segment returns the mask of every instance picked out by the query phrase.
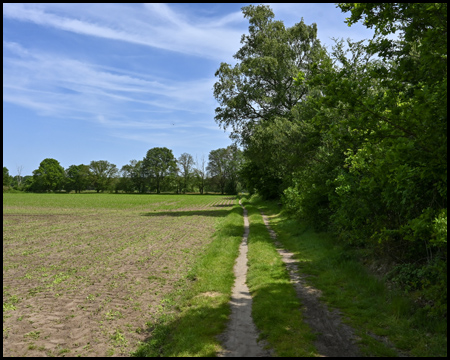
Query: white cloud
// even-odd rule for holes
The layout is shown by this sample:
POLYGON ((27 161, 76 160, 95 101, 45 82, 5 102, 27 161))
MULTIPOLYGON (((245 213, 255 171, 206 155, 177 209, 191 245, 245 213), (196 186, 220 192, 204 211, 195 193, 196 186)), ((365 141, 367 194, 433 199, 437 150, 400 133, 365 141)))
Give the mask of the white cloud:
MULTIPOLYGON (((195 16, 188 21, 183 15, 175 12, 169 6, 162 4, 77 4, 63 4, 20 4, 11 3, 3 5, 3 17, 33 23, 85 35, 99 37, 159 48, 212 59, 221 59, 228 58, 237 51, 242 31, 229 24, 235 24, 240 19, 237 13, 224 15, 212 22, 210 18, 195 16)), ((241 18, 245 30, 246 25, 241 14, 241 18)))
MULTIPOLYGON (((42 114, 63 117, 77 117, 84 116, 95 120, 99 114, 118 119, 118 114, 142 112, 138 118, 144 118, 144 112, 165 114, 169 115, 173 112, 179 110, 190 113, 203 114, 212 114, 215 104, 212 96, 213 78, 204 78, 188 81, 175 81, 162 79, 154 80, 150 79, 151 75, 140 76, 136 73, 132 74, 117 68, 105 68, 89 63, 43 52, 32 52, 15 43, 4 41, 3 88, 4 101, 31 108, 42 114)), ((146 127, 145 122, 126 120, 124 116, 119 116, 129 128, 146 127)), ((148 114, 146 119, 153 119, 158 120, 148 114)))

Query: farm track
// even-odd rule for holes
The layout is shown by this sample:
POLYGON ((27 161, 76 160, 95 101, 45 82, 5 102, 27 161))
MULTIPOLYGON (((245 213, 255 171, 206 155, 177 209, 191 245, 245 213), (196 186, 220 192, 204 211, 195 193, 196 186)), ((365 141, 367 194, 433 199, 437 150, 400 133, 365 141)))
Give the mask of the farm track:
POLYGON ((13 304, 14 310, 4 312, 3 333, 3 356, 103 356, 107 355, 126 356, 136 349, 138 342, 147 338, 146 323, 162 310, 161 300, 184 277, 195 258, 210 241, 215 227, 216 212, 231 209, 235 199, 223 198, 203 204, 183 206, 181 201, 168 201, 122 210, 97 209, 93 210, 75 209, 28 208, 21 212, 19 208, 7 208, 3 217, 3 304, 13 304))

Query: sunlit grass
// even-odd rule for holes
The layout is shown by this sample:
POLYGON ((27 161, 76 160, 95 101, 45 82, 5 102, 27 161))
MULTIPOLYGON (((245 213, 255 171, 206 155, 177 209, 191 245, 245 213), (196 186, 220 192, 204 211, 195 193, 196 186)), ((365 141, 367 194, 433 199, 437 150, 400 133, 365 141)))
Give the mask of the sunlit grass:
POLYGON ((307 357, 316 355, 316 350, 312 342, 315 338, 307 324, 303 322, 300 302, 290 281, 286 267, 277 251, 264 223, 258 208, 244 200, 243 204, 247 208, 250 225, 248 259, 248 268, 247 283, 253 298, 252 317, 260 332, 260 337, 265 340, 271 348, 275 350, 275 356, 292 357, 307 357))

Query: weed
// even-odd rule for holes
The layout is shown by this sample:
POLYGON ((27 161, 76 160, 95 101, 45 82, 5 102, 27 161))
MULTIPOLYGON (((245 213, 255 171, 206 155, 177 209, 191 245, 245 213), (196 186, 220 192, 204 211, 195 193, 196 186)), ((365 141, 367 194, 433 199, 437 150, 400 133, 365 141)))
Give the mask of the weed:
POLYGON ((40 332, 38 331, 32 331, 24 335, 25 338, 28 337, 32 339, 37 340, 40 336, 40 332))
POLYGON ((109 310, 105 315, 106 320, 113 320, 123 318, 122 312, 118 311, 109 310))
POLYGON ((116 329, 112 335, 110 337, 113 342, 114 345, 119 346, 126 345, 127 343, 127 341, 123 334, 121 330, 117 329, 116 329))
POLYGON ((64 349, 61 349, 58 351, 58 355, 63 355, 61 354, 69 353, 70 351, 70 350, 66 348, 62 348, 64 349))

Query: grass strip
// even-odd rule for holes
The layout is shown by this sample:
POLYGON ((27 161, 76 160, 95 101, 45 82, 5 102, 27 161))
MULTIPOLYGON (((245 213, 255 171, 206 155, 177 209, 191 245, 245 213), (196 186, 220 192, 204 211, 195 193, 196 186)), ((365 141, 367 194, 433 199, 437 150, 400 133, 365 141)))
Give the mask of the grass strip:
POLYGON ((213 240, 183 280, 179 282, 178 288, 163 300, 160 306, 160 312, 150 328, 151 333, 149 339, 139 347, 133 356, 189 357, 194 356, 208 357, 213 356, 222 349, 220 344, 216 337, 224 331, 230 314, 229 302, 231 298, 231 290, 234 283, 233 267, 239 251, 239 245, 242 240, 243 230, 243 210, 237 203, 226 217, 218 218, 213 240))
POLYGON ((382 279, 378 279, 370 273, 358 259, 358 254, 341 246, 337 240, 329 233, 317 233, 307 226, 282 214, 276 202, 267 202, 253 196, 250 202, 269 215, 271 228, 277 233, 277 238, 286 249, 296 254, 299 264, 300 273, 309 275, 307 281, 313 286, 322 291, 322 299, 332 308, 338 308, 346 317, 346 322, 354 328, 361 339, 360 348, 366 356, 394 356, 399 355, 422 356, 447 356, 447 319, 430 318, 405 294, 388 288, 382 279), (398 354, 386 340, 387 340, 403 353, 398 354))
POLYGON ((317 355, 313 342, 315 337, 308 326, 302 318, 300 301, 297 297, 294 288, 290 282, 289 275, 285 265, 277 251, 264 223, 259 209, 245 199, 242 201, 248 212, 250 230, 248 244, 248 268, 247 281, 253 300, 252 317, 260 332, 260 339, 264 339, 275 352, 275 356, 289 357, 304 356, 313 356, 317 355))

